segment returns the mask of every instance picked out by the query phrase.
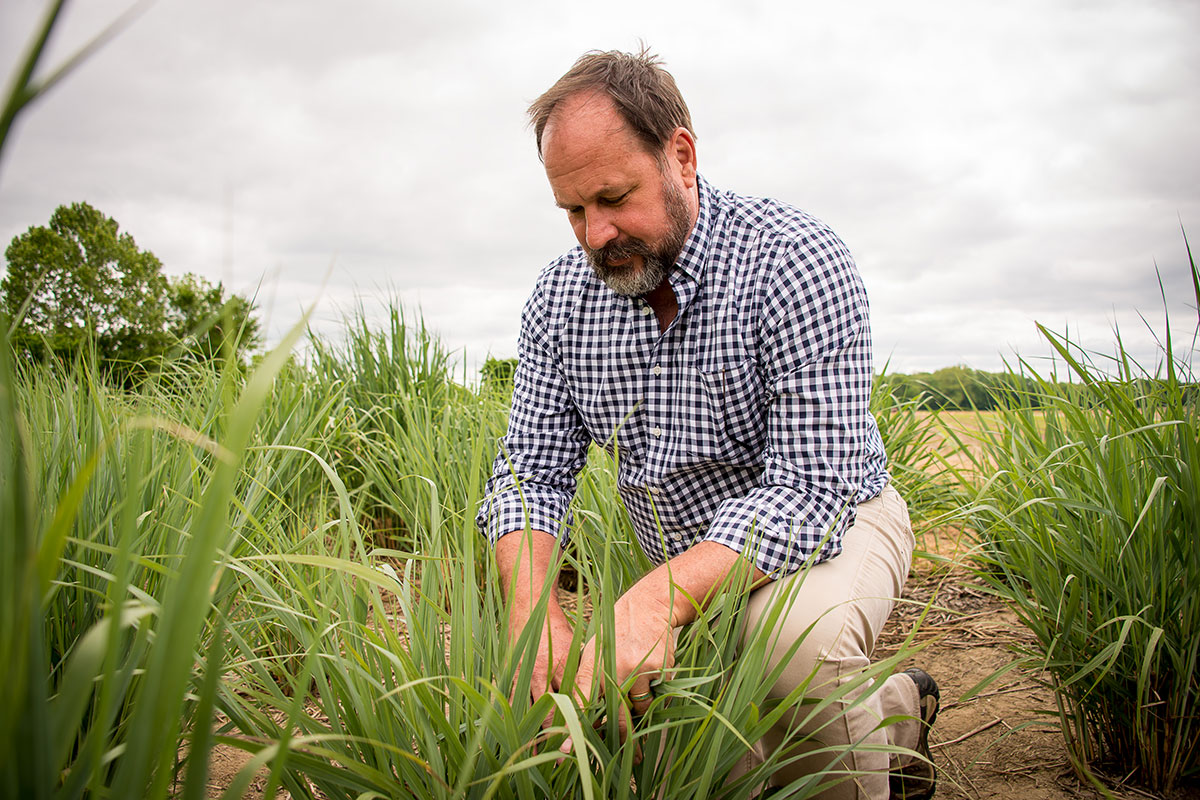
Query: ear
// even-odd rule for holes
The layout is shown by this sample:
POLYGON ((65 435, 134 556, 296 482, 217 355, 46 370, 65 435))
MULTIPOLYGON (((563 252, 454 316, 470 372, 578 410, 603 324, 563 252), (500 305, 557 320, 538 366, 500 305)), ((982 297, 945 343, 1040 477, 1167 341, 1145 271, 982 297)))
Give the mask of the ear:
POLYGON ((678 170, 686 188, 692 188, 696 185, 697 165, 697 155, 694 137, 686 128, 677 127, 665 147, 668 163, 678 170))

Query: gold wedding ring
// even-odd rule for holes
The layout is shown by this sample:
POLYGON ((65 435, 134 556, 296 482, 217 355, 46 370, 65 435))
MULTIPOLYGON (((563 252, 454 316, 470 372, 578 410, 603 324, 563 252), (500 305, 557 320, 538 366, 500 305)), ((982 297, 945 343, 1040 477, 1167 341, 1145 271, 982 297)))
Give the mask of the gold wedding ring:
POLYGON ((649 691, 639 694, 629 694, 628 699, 632 702, 641 702, 653 698, 653 692, 649 691))

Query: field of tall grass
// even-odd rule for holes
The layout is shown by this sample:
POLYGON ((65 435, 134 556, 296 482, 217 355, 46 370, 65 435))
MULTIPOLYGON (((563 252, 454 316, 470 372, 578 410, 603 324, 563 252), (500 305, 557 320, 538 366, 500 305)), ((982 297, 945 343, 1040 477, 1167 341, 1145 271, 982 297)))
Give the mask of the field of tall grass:
MULTIPOLYGON (((1190 335, 1180 342, 1165 314, 1158 355, 1153 365, 1134 361, 1118 333, 1112 354, 1089 353, 1065 337, 1040 328, 1055 358, 1056 372, 1048 377, 1023 360, 1009 370, 1022 379, 998 399, 1000 410, 940 424, 943 454, 949 441, 953 455, 940 461, 965 494, 958 517, 975 536, 975 570, 1032 633, 1037 644, 1019 649, 1012 666, 1041 670, 1057 701, 1057 714, 1068 756, 1077 773, 1104 791, 1100 776, 1133 782, 1165 795, 1200 778, 1200 594, 1194 590, 1200 577, 1200 388, 1194 366, 1200 327, 1200 315, 1189 321, 1190 335)), ((1200 273, 1187 248, 1195 303, 1190 313, 1200 313, 1200 273)))
MULTIPOLYGON (((564 694, 526 702, 532 638, 507 646, 505 611, 488 546, 471 519, 508 413, 504 394, 455 381, 453 361, 435 337, 393 305, 384 325, 369 325, 362 310, 349 316, 339 342, 315 339, 302 360, 293 355, 299 328, 254 367, 170 362, 135 391, 109 385, 86 361, 58 367, 14 360, 6 342, 0 352, 0 649, 0 795, 16 797, 201 797, 211 748, 219 742, 252 755, 224 796, 240 797, 259 768, 269 769, 267 793, 283 787, 294 797, 743 797, 789 754, 774 752, 758 770, 729 782, 736 761, 780 713, 805 701, 803 687, 783 704, 766 698, 765 637, 737 653, 735 595, 681 636, 677 669, 625 743, 617 736, 615 700, 580 708, 564 694), (565 759, 556 751, 568 736, 576 749, 565 759)), ((1165 791, 1196 773, 1200 551, 1196 544, 1200 467, 1196 385, 1187 365, 1169 358, 1155 375, 1127 363, 1119 376, 1101 375, 1067 342, 1050 338, 1079 380, 1039 382, 1036 403, 1024 396, 975 426, 977 440, 948 459, 945 446, 964 430, 881 390, 873 399, 897 486, 909 498, 918 528, 966 519, 978 538, 974 564, 1039 640, 1018 662, 1043 668, 1059 699, 1064 736, 1081 775, 1133 770, 1145 786, 1165 791)), ((581 479, 570 564, 578 576, 580 600, 572 665, 586 637, 614 635, 607 604, 647 568, 616 499, 614 463, 596 449, 581 479)), ((903 648, 843 691, 855 695, 911 654, 903 648)), ((787 796, 808 797, 822 776, 810 776, 787 796)))
MULTIPOLYGON (((977 480, 963 483, 971 498, 964 510, 979 538, 976 562, 988 585, 1012 608, 1037 639, 1015 664, 1043 669, 1057 699, 1059 720, 1069 757, 1079 773, 1094 780, 1098 770, 1115 777, 1129 775, 1154 791, 1169 792, 1200 773, 1200 540, 1200 388, 1191 364, 1196 338, 1177 349, 1167 325, 1160 362, 1149 369, 1130 360, 1118 339, 1116 359, 1102 362, 1063 339, 1043 330, 1073 381, 1051 380, 1022 364, 1034 383, 996 423, 982 425, 979 445, 970 451, 977 480)), ((1200 309, 1200 277, 1193 262, 1192 275, 1200 309)))
MULTIPOLYGON (((168 362, 133 391, 109 384, 94 364, 45 365, 14 358, 0 318, 0 797, 198 798, 206 795, 210 753, 220 743, 252 756, 223 794, 240 798, 259 768, 269 771, 265 797, 283 787, 295 798, 744 797, 790 754, 775 751, 755 770, 732 781, 735 761, 780 715, 853 701, 911 653, 902 648, 819 705, 806 699, 804 685, 785 701, 768 701, 764 635, 737 653, 738 595, 730 593, 680 636, 676 669, 624 742, 616 733, 618 691, 583 709, 561 693, 528 703, 531 636, 508 647, 494 563, 471 518, 507 415, 504 394, 461 384, 441 343, 394 307, 381 327, 354 313, 338 342, 315 339, 304 359, 293 354, 305 330, 299 326, 249 371, 236 363, 168 362)), ((1101 774, 1129 779, 1163 793, 1200 774, 1200 544, 1200 414, 1191 345, 1172 342, 1168 325, 1160 363, 1145 368, 1131 361, 1118 339, 1116 359, 1099 367, 1072 343, 1045 332, 1073 381, 1045 380, 1022 362, 1009 372, 1021 378, 973 437, 884 388, 871 401, 891 456, 891 470, 920 527, 958 521, 975 535, 974 567, 1036 636, 1013 666, 1037 666, 1055 691, 1063 735, 1076 770, 1102 788, 1101 774)), ((568 679, 586 638, 614 636, 607 604, 647 568, 616 500, 615 466, 597 449, 580 480, 570 564, 579 579, 577 633, 568 662, 568 679)), ((16 117, 122 25, 121 21, 43 79, 37 65, 63 4, 52 1, 0 108, 0 153, 16 117)), ((821 780, 854 776, 813 775, 788 787, 782 797, 810 797, 821 780)), ((1190 269, 1200 308, 1200 271, 1190 269)))
MULTIPOLYGON (((316 340, 303 362, 291 356, 299 329, 254 368, 171 362, 134 392, 108 385, 86 361, 67 367, 15 362, 6 343, 0 349, 0 501, 6 534, 0 545, 0 795, 16 797, 201 797, 210 751, 217 742, 254 755, 225 796, 240 797, 257 767, 270 767, 268 791, 284 787, 295 797, 739 797, 788 755, 776 752, 756 771, 729 785, 724 781, 747 746, 803 696, 776 704, 766 699, 765 638, 738 654, 736 599, 682 635, 675 674, 658 688, 658 700, 624 744, 616 734, 614 700, 579 709, 565 694, 522 703, 531 676, 517 667, 533 640, 508 648, 490 548, 474 529, 473 511, 506 421, 506 398, 453 381, 451 360, 429 332, 394 309, 381 329, 352 315, 342 344, 316 340), (569 735, 576 751, 562 760, 556 750, 569 735), (553 710, 556 724, 542 731, 541 722, 553 710)), ((570 558, 582 589, 577 648, 590 636, 612 637, 612 618, 601 598, 616 596, 647 568, 615 499, 615 466, 596 450, 580 483, 578 525, 570 558)), ((845 692, 857 691, 893 667, 900 655, 875 667, 845 692)), ((811 795, 816 775, 793 796, 811 795)))
MULTIPOLYGON (((490 550, 473 528, 473 511, 507 418, 504 395, 456 383, 441 344, 394 307, 382 328, 352 314, 339 341, 312 340, 308 357, 293 356, 302 325, 248 371, 232 359, 210 363, 168 361, 134 390, 109 384, 94 362, 40 364, 12 356, 9 319, 0 322, 0 797, 198 798, 206 794, 210 755, 215 744, 244 749, 252 756, 222 796, 241 797, 258 768, 269 769, 265 797, 284 787, 293 797, 740 797, 790 755, 772 752, 758 769, 729 781, 735 762, 776 719, 804 704, 803 687, 783 702, 768 701, 765 660, 772 643, 761 635, 735 653, 738 596, 732 593, 680 636, 676 668, 625 741, 617 735, 615 698, 582 708, 557 692, 528 703, 532 637, 508 647, 490 550), (573 750, 563 759, 557 749, 569 736, 573 750)), ((615 465, 597 450, 580 481, 571 562, 581 588, 577 633, 567 669, 570 674, 587 637, 611 641, 614 620, 603 599, 615 597, 647 568, 615 500, 615 465)), ((124 17, 56 69, 37 69, 64 3, 52 2, 18 66, 0 112, 0 153, 15 118, 129 20, 124 17)), ((825 704, 866 692, 900 655, 874 666, 825 704)), ((791 787, 791 796, 806 797, 824 776, 815 774, 791 787)), ((896 437, 920 437, 911 425, 896 437)))

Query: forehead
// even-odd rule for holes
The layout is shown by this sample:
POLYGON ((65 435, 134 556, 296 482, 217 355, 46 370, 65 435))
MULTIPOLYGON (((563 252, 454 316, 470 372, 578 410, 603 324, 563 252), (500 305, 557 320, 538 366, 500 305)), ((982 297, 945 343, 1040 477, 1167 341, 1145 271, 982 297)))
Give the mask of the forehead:
POLYGON ((548 120, 542 139, 542 155, 546 173, 559 204, 642 180, 647 172, 658 172, 658 163, 626 124, 610 99, 602 94, 593 92, 575 95, 563 101, 548 120))
POLYGON ((597 135, 618 134, 627 128, 624 120, 610 97, 598 90, 584 90, 568 96, 558 103, 548 117, 542 135, 543 156, 550 145, 548 139, 571 140, 591 134, 597 135))

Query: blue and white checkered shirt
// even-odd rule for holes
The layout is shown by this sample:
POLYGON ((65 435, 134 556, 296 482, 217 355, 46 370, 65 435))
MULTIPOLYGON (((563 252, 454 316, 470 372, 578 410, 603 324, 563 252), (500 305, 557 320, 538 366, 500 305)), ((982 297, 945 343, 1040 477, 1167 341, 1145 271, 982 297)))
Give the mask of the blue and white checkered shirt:
POLYGON ((888 481, 883 444, 868 405, 873 373, 867 298, 853 259, 842 241, 820 221, 780 202, 719 192, 700 179, 698 219, 669 277, 680 309, 665 333, 645 300, 616 295, 596 277, 581 248, 571 250, 544 270, 524 308, 510 422, 476 519, 490 539, 527 527, 556 534, 565 543, 569 505, 591 441, 617 453, 619 490, 642 548, 655 563, 680 554, 698 541, 716 541, 748 556, 765 574, 778 576, 797 570, 813 553, 817 562, 839 554, 843 533, 854 520, 856 504, 876 496, 888 481))

